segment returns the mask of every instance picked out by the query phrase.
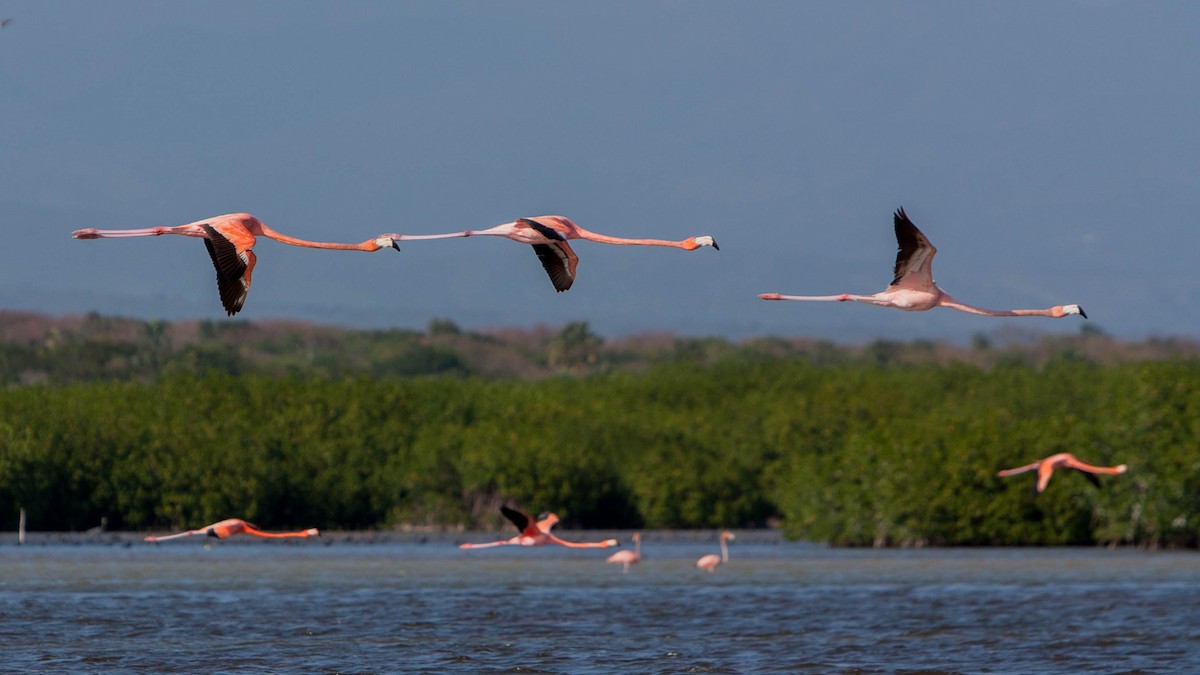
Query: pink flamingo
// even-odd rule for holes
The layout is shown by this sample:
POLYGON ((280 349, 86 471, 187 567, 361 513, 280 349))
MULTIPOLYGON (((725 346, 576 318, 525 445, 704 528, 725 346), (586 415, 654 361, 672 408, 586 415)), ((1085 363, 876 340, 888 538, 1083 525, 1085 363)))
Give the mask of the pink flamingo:
POLYGON ((618 551, 608 557, 605 563, 614 563, 623 564, 623 573, 628 573, 630 565, 638 563, 641 559, 640 550, 640 533, 636 532, 632 535, 632 539, 635 543, 635 551, 625 550, 618 551))
POLYGON ((465 549, 482 548, 507 545, 538 546, 553 544, 574 548, 603 548, 619 546, 617 539, 610 539, 599 542, 576 543, 563 540, 552 534, 550 530, 559 520, 558 515, 551 513, 547 514, 540 520, 535 522, 533 518, 522 512, 502 505, 500 511, 520 530, 520 534, 512 538, 493 542, 477 544, 463 543, 458 548, 465 549))
POLYGON ((245 534, 265 538, 305 538, 319 536, 319 529, 313 528, 298 532, 274 533, 262 531, 252 524, 241 519, 231 518, 198 529, 165 536, 148 536, 143 539, 148 542, 160 542, 197 535, 207 535, 221 540, 237 534, 245 534))
POLYGON ((1056 468, 1070 469, 1080 472, 1099 488, 1100 484, 1096 474, 1104 474, 1113 475, 1122 474, 1127 471, 1127 465, 1123 464, 1113 467, 1104 467, 1091 465, 1078 459, 1071 453, 1058 453, 1024 466, 998 471, 997 476, 1009 476, 1037 470, 1037 478, 1033 487, 1033 496, 1035 497, 1044 491, 1048 484, 1056 468))
POLYGON ((505 237, 517 242, 532 245, 557 292, 567 291, 575 280, 578 258, 566 241, 572 239, 583 239, 603 243, 619 245, 643 245, 672 247, 690 251, 701 247, 710 246, 719 251, 719 247, 711 236, 692 237, 681 241, 671 241, 655 239, 627 239, 598 234, 581 228, 566 217, 553 215, 523 218, 487 229, 428 235, 411 235, 389 234, 385 236, 397 241, 438 239, 484 235, 505 237))
POLYGON ((971 313, 989 316, 1041 316, 1057 318, 1077 314, 1086 319, 1087 315, 1079 305, 1074 304, 1054 306, 1046 309, 993 310, 968 305, 956 300, 937 286, 932 277, 931 266, 937 250, 900 208, 894 215, 895 232, 899 247, 894 270, 894 278, 888 288, 881 292, 869 295, 844 294, 824 296, 798 296, 769 293, 760 294, 759 298, 765 300, 826 301, 852 301, 908 311, 923 311, 942 306, 971 313))
POLYGON ((230 317, 240 311, 248 294, 257 257, 252 250, 258 236, 264 236, 289 245, 309 248, 373 252, 386 247, 400 249, 393 239, 383 236, 356 244, 318 242, 299 239, 276 232, 248 213, 233 213, 174 227, 160 227, 126 230, 98 230, 90 227, 72 232, 73 239, 84 239, 138 237, 171 234, 202 238, 217 272, 217 284, 223 307, 230 317))
POLYGON ((721 554, 707 554, 701 557, 696 563, 697 568, 704 569, 711 573, 719 566, 728 562, 728 555, 727 540, 731 540, 735 539, 734 534, 729 531, 724 531, 720 534, 719 539, 721 554))

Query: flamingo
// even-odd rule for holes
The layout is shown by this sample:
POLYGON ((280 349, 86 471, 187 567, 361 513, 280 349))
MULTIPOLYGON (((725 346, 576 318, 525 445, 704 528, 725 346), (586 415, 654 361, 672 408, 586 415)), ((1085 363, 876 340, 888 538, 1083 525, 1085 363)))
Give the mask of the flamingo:
POLYGON ((696 563, 697 568, 704 569, 711 573, 720 565, 728 562, 728 555, 727 540, 732 540, 736 538, 733 533, 729 531, 724 531, 720 534, 719 539, 721 554, 707 554, 701 557, 696 563))
POLYGON ((630 565, 638 563, 641 559, 640 550, 640 533, 636 532, 632 535, 632 539, 635 544, 635 551, 625 550, 618 551, 608 557, 605 563, 614 563, 623 564, 623 573, 628 573, 630 565))
POLYGON ((308 248, 363 251, 370 252, 389 247, 400 250, 394 239, 383 236, 355 244, 308 241, 288 236, 272 230, 252 215, 245 213, 233 213, 178 226, 123 230, 102 230, 87 228, 74 231, 71 237, 80 239, 139 237, 172 234, 203 238, 217 273, 217 284, 222 304, 228 315, 232 316, 241 310, 248 294, 257 257, 252 250, 258 236, 264 236, 285 244, 308 248))
POLYGON ((552 215, 529 218, 522 218, 487 229, 427 235, 408 235, 394 234, 383 235, 396 241, 440 239, 481 235, 506 237, 516 242, 532 245, 557 292, 569 290, 575 280, 578 258, 566 241, 572 239, 583 239, 602 243, 620 245, 641 245, 673 247, 689 251, 708 246, 720 250, 713 237, 705 235, 677 241, 654 239, 632 239, 613 237, 592 232, 580 227, 566 217, 552 215))
POLYGON ((1081 473, 1099 488, 1100 484, 1096 474, 1116 475, 1125 473, 1128 469, 1127 465, 1123 464, 1113 467, 1104 467, 1091 465, 1078 459, 1072 453, 1058 453, 1024 466, 998 471, 997 476, 1009 476, 1036 470, 1038 475, 1033 487, 1034 498, 1045 490, 1052 476, 1055 469, 1060 468, 1076 470, 1081 473))
POLYGON ((826 301, 852 301, 908 311, 924 311, 939 306, 987 316, 1042 316, 1056 318, 1077 314, 1086 319, 1087 315, 1080 306, 1075 304, 1059 305, 1044 309, 993 310, 968 305, 955 299, 937 286, 932 277, 931 266, 937 250, 907 216, 901 207, 894 213, 894 228, 899 247, 894 268, 894 279, 885 291, 869 295, 844 294, 825 296, 798 296, 769 293, 759 294, 759 298, 765 300, 826 301))
POLYGON ((207 535, 221 540, 237 534, 246 534, 266 538, 304 538, 320 536, 318 529, 312 528, 297 532, 273 533, 260 530, 256 526, 242 519, 230 518, 198 529, 160 537, 154 536, 148 536, 143 539, 148 542, 160 542, 197 535, 207 535))
POLYGON ((545 514, 538 522, 523 512, 502 505, 500 511, 520 530, 520 534, 509 539, 486 543, 475 544, 465 543, 458 545, 462 549, 470 549, 509 545, 538 546, 553 544, 574 548, 606 548, 620 545, 616 539, 608 539, 603 541, 578 543, 565 541, 552 534, 549 530, 560 520, 555 513, 545 514))

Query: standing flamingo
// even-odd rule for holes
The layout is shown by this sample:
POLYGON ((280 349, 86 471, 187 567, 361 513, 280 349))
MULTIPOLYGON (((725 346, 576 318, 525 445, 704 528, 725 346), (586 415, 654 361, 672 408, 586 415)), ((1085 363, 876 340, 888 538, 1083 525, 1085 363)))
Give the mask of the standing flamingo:
POLYGON ((241 519, 231 518, 198 529, 160 537, 154 536, 148 536, 143 539, 148 542, 160 542, 197 535, 207 535, 221 540, 237 534, 245 534, 265 538, 304 538, 320 536, 318 529, 312 528, 297 532, 273 533, 260 530, 256 526, 241 519))
POLYGON ((276 232, 248 213, 233 213, 174 227, 160 227, 126 230, 100 230, 89 228, 73 231, 72 236, 76 239, 118 238, 174 234, 202 238, 217 272, 217 283, 222 304, 228 315, 232 316, 241 310, 250 288, 256 257, 252 250, 258 236, 264 236, 289 245, 309 248, 373 252, 386 247, 400 249, 393 239, 383 236, 356 244, 318 242, 299 239, 276 232))
POLYGON ((765 300, 826 301, 852 301, 908 311, 924 311, 940 306, 988 316, 1041 316, 1059 318, 1076 313, 1086 319, 1087 315, 1078 304, 1055 306, 1045 309, 992 310, 968 305, 956 300, 937 286, 932 277, 931 266, 937 250, 900 208, 894 213, 894 228, 899 247, 894 268, 894 278, 888 288, 881 292, 869 295, 844 294, 825 296, 796 296, 773 293, 760 294, 759 298, 765 300))
POLYGON ((617 539, 610 539, 599 542, 576 543, 563 540, 552 534, 550 530, 559 520, 558 515, 551 513, 547 514, 540 520, 535 522, 533 518, 522 512, 502 505, 500 511, 521 531, 520 535, 504 540, 478 544, 462 543, 459 547, 463 549, 470 549, 509 545, 532 546, 540 546, 548 544, 555 544, 573 548, 603 548, 619 546, 617 539))
POLYGON ((383 235, 397 241, 439 239, 485 235, 506 237, 514 241, 532 245, 557 292, 567 291, 574 283, 578 258, 566 241, 572 239, 583 239, 607 244, 663 246, 683 249, 688 251, 707 246, 720 250, 713 237, 707 235, 689 238, 681 241, 671 241, 655 239, 627 239, 598 234, 582 228, 564 216, 540 216, 531 218, 523 218, 487 229, 428 235, 409 235, 393 234, 383 235))
POLYGON ((1072 453, 1058 453, 1024 466, 998 471, 997 476, 1009 476, 1036 470, 1037 478, 1033 487, 1033 494, 1035 498, 1046 489, 1055 469, 1060 468, 1076 470, 1082 474, 1099 488, 1100 484, 1096 474, 1104 474, 1113 475, 1122 474, 1127 471, 1127 465, 1123 464, 1113 467, 1104 467, 1091 465, 1078 459, 1072 453))
POLYGON ((729 531, 724 531, 720 534, 719 539, 721 554, 707 554, 701 557, 696 563, 697 568, 704 569, 711 573, 715 571, 718 566, 728 562, 728 555, 727 540, 731 540, 735 539, 734 534, 729 531))
POLYGON ((632 539, 635 543, 635 551, 625 550, 618 551, 608 557, 605 563, 618 563, 623 565, 623 572, 628 573, 630 565, 638 563, 641 559, 640 550, 640 533, 636 532, 632 535, 632 539))

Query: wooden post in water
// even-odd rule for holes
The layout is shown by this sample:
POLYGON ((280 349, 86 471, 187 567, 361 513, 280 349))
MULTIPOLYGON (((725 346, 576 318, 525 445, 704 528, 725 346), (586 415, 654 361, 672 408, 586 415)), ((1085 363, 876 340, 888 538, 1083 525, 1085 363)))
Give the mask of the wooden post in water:
POLYGON ((26 514, 26 510, 22 507, 20 509, 18 535, 18 544, 22 546, 25 542, 26 514))

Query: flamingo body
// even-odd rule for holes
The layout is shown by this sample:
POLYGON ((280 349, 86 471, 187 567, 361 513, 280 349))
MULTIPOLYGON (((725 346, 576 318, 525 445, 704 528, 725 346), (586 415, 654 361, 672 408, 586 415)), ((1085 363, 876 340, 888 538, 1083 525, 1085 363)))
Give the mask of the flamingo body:
POLYGON ((242 519, 230 518, 198 529, 165 536, 148 536, 143 539, 148 542, 158 542, 172 540, 191 536, 204 535, 220 539, 224 539, 239 534, 245 534, 265 538, 305 538, 319 536, 319 529, 311 528, 302 531, 294 532, 273 533, 260 530, 256 526, 242 519))
POLYGON ((1127 465, 1123 464, 1113 467, 1104 467, 1092 465, 1080 460, 1070 453, 1058 453, 1024 466, 999 471, 996 475, 1004 477, 1036 470, 1037 474, 1033 487, 1034 498, 1045 490, 1055 470, 1060 468, 1073 470, 1081 473, 1091 482, 1099 488, 1100 484, 1097 474, 1117 475, 1127 472, 1127 465))
POLYGON ((118 238, 152 236, 171 234, 202 238, 217 273, 217 283, 222 305, 230 317, 241 311, 249 291, 257 258, 252 250, 258 236, 264 236, 289 245, 310 248, 372 252, 387 247, 399 249, 395 241, 386 237, 379 237, 356 244, 307 241, 276 232, 248 213, 233 213, 173 227, 160 227, 125 230, 102 230, 87 228, 74 231, 71 236, 76 239, 118 238))
POLYGON ((1059 305, 1044 309, 991 310, 962 303, 937 286, 932 277, 932 263, 937 250, 900 208, 894 213, 894 226, 898 247, 892 282, 884 291, 870 295, 844 294, 821 296, 802 296, 773 293, 760 294, 758 298, 766 300, 823 301, 851 301, 907 311, 925 311, 940 306, 980 315, 1000 317, 1005 316, 1042 316, 1056 318, 1077 314, 1086 319, 1087 315, 1080 306, 1075 304, 1059 305))
POLYGON ((462 549, 471 549, 510 545, 529 546, 538 546, 553 544, 573 548, 603 548, 619 546, 619 542, 613 538, 599 542, 570 542, 563 540, 552 534, 550 530, 560 520, 556 514, 548 513, 538 521, 523 512, 501 505, 501 513, 517 527, 521 534, 504 540, 477 544, 465 543, 458 545, 462 549))
POLYGON ((727 540, 735 539, 735 536, 730 531, 723 531, 719 537, 719 542, 721 551, 720 555, 714 554, 707 554, 698 559, 695 565, 698 569, 703 569, 711 573, 715 571, 717 567, 728 562, 728 555, 727 540))
POLYGON ((635 542, 635 551, 623 550, 615 552, 606 559, 606 563, 613 563, 623 565, 623 572, 628 573, 629 569, 632 564, 636 564, 641 561, 640 546, 640 533, 635 532, 632 536, 632 540, 635 542))
POLYGON ((557 292, 567 291, 574 283, 579 259, 567 242, 572 239, 583 239, 596 242, 619 245, 642 245, 672 247, 688 251, 707 246, 720 250, 713 237, 706 235, 675 241, 655 239, 633 239, 608 236, 586 230, 564 216, 550 215, 520 219, 483 230, 467 230, 449 233, 428 235, 408 235, 394 234, 383 235, 395 241, 438 239, 477 236, 499 236, 532 246, 557 292))

